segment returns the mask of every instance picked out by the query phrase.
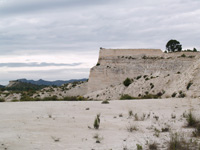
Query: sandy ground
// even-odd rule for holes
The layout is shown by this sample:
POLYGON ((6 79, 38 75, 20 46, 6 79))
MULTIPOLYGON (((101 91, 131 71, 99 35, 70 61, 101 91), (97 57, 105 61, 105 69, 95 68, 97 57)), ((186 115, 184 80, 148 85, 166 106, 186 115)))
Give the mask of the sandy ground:
POLYGON ((142 100, 120 101, 112 101, 108 104, 103 104, 99 101, 75 102, 10 102, 0 103, 0 149, 17 150, 96 150, 122 150, 126 148, 134 150, 137 149, 136 144, 141 144, 145 150, 148 144, 155 141, 159 144, 160 149, 165 149, 170 137, 170 133, 171 132, 184 132, 189 138, 191 135, 192 129, 184 128, 185 122, 185 118, 182 116, 185 111, 193 110, 196 114, 200 114, 200 99, 162 99, 160 100, 142 100), (101 121, 99 130, 93 129, 94 119, 97 113, 101 113, 100 117, 101 121), (170 132, 162 132, 156 133, 155 128, 159 130, 166 127, 170 128, 170 132), (140 121, 136 121, 134 116, 130 117, 128 113, 131 109, 134 115, 136 112, 140 121), (130 132, 126 130, 131 125, 137 127, 137 131, 130 132), (96 143, 95 134, 99 134, 100 143, 96 143), (144 113, 145 115, 144 120, 141 119, 144 113), (155 116, 159 117, 156 121, 155 116), (89 107, 89 111, 85 109, 89 107), (118 116, 122 113, 122 117, 118 116), (171 117, 175 115, 175 119, 171 117))

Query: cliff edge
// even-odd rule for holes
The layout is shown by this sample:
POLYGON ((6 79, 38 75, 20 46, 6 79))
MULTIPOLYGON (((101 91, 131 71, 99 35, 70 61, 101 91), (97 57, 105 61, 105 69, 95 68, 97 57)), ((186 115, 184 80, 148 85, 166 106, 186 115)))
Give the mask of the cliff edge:
POLYGON ((93 99, 119 99, 122 95, 127 94, 136 97, 147 94, 153 94, 162 93, 161 95, 164 97, 170 97, 174 94, 178 96, 183 93, 189 97, 199 97, 200 95, 198 91, 199 87, 198 86, 200 82, 199 78, 200 76, 200 52, 186 52, 164 53, 159 49, 100 49, 97 65, 90 69, 90 74, 88 84, 88 91, 86 97, 93 99), (126 78, 130 78, 133 82, 128 86, 124 86, 123 82, 126 78), (190 85, 189 89, 187 86, 190 85))

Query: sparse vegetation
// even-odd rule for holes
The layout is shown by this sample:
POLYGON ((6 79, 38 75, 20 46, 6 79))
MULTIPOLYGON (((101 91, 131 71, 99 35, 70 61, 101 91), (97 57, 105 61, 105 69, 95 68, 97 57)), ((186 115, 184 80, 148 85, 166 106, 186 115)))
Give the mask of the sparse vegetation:
POLYGON ((127 127, 127 131, 130 132, 137 131, 138 129, 135 125, 131 124, 130 123, 127 127))
POLYGON ((137 149, 138 150, 143 150, 143 147, 141 145, 137 144, 136 143, 137 149))
POLYGON ((194 58, 196 56, 188 56, 188 58, 194 58))
POLYGON ((120 100, 124 100, 139 99, 156 99, 161 98, 161 97, 164 93, 166 91, 159 92, 156 94, 149 94, 147 90, 145 94, 146 95, 139 95, 139 97, 133 97, 127 94, 121 96, 120 99, 120 100))
POLYGON ((186 115, 187 127, 196 127, 197 124, 200 123, 198 119, 197 121, 197 119, 191 111, 186 115))
POLYGON ((148 148, 149 146, 149 150, 157 150, 158 148, 158 144, 155 142, 154 141, 153 143, 149 144, 148 148))
POLYGON ((152 117, 156 119, 157 122, 159 118, 159 116, 155 116, 157 115, 154 116, 152 117))
POLYGON ((154 88, 154 84, 152 83, 150 83, 151 90, 152 89, 154 88))
POLYGON ((47 97, 42 98, 41 99, 39 94, 38 97, 33 98, 29 96, 26 94, 22 94, 22 96, 20 100, 21 101, 80 101, 87 100, 87 99, 81 96, 70 96, 62 98, 59 98, 55 95, 47 97))
POLYGON ((198 123, 195 127, 195 131, 193 133, 194 137, 200 137, 200 123, 198 123))
POLYGON ((142 59, 147 59, 147 56, 145 54, 143 57, 142 55, 142 59))
POLYGON ((185 56, 187 55, 183 54, 179 57, 187 57, 185 56))
POLYGON ((167 127, 163 128, 160 130, 163 132, 169 132, 169 128, 167 127))
POLYGON ((94 124, 93 125, 95 129, 99 129, 100 123, 100 114, 97 114, 96 119, 95 117, 94 124))
POLYGON ((170 96, 172 97, 176 97, 177 93, 175 92, 170 96))
POLYGON ((134 120, 137 121, 139 120, 137 113, 135 114, 134 115, 134 120))
POLYGON ((186 97, 186 95, 187 94, 183 93, 183 91, 179 91, 179 96, 177 97, 182 98, 186 97))
POLYGON ((176 118, 176 115, 175 114, 171 114, 171 118, 174 119, 176 118))
POLYGON ((135 98, 127 94, 125 94, 121 96, 120 99, 121 100, 128 100, 133 99, 135 98))
POLYGON ((191 82, 193 81, 190 81, 187 86, 186 89, 189 90, 189 89, 193 83, 191 82))
POLYGON ((123 83, 124 85, 124 86, 128 87, 132 82, 130 78, 126 78, 123 83))
POLYGON ((128 112, 129 117, 132 117, 133 116, 133 112, 134 111, 130 110, 128 112))
POLYGON ((108 100, 104 100, 104 102, 103 100, 101 104, 109 104, 109 101, 108 100))
POLYGON ((156 127, 154 130, 155 131, 154 136, 159 137, 160 135, 160 129, 159 131, 156 127))
POLYGON ((155 57, 151 56, 153 57, 144 55, 143 57, 142 55, 142 59, 154 59, 152 60, 159 59, 164 59, 164 57, 160 57, 156 56, 155 57))
POLYGON ((145 78, 145 81, 151 80, 149 78, 145 78))
POLYGON ((5 102, 5 100, 1 98, 0 97, 0 102, 5 102))
POLYGON ((197 142, 196 141, 188 140, 190 141, 186 140, 186 138, 182 135, 177 133, 173 133, 172 135, 171 133, 170 142, 169 140, 167 150, 198 150, 200 148, 197 142))
POLYGON ((138 76, 137 75, 136 80, 138 80, 143 76, 139 75, 141 76, 138 76))
POLYGON ((143 77, 144 79, 148 77, 148 75, 144 75, 143 77))

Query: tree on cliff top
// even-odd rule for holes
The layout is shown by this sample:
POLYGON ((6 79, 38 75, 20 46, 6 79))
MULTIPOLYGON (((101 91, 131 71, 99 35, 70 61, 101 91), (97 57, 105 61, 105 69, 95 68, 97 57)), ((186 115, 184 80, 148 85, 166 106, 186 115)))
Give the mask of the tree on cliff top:
POLYGON ((175 40, 171 40, 167 42, 169 43, 166 44, 166 50, 169 52, 173 52, 182 51, 182 46, 179 41, 175 40))

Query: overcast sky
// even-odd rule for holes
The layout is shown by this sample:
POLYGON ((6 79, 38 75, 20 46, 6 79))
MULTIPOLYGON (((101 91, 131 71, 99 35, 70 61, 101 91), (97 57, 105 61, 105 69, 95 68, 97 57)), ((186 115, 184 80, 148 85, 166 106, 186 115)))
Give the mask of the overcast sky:
POLYGON ((98 59, 99 47, 110 48, 158 48, 164 50, 167 42, 171 39, 176 39, 182 44, 184 49, 196 47, 199 51, 200 47, 200 0, 0 0, 0 84, 7 85, 9 80, 24 78, 37 80, 41 78, 47 80, 63 80, 83 78, 88 78, 90 68, 96 64, 98 59))

